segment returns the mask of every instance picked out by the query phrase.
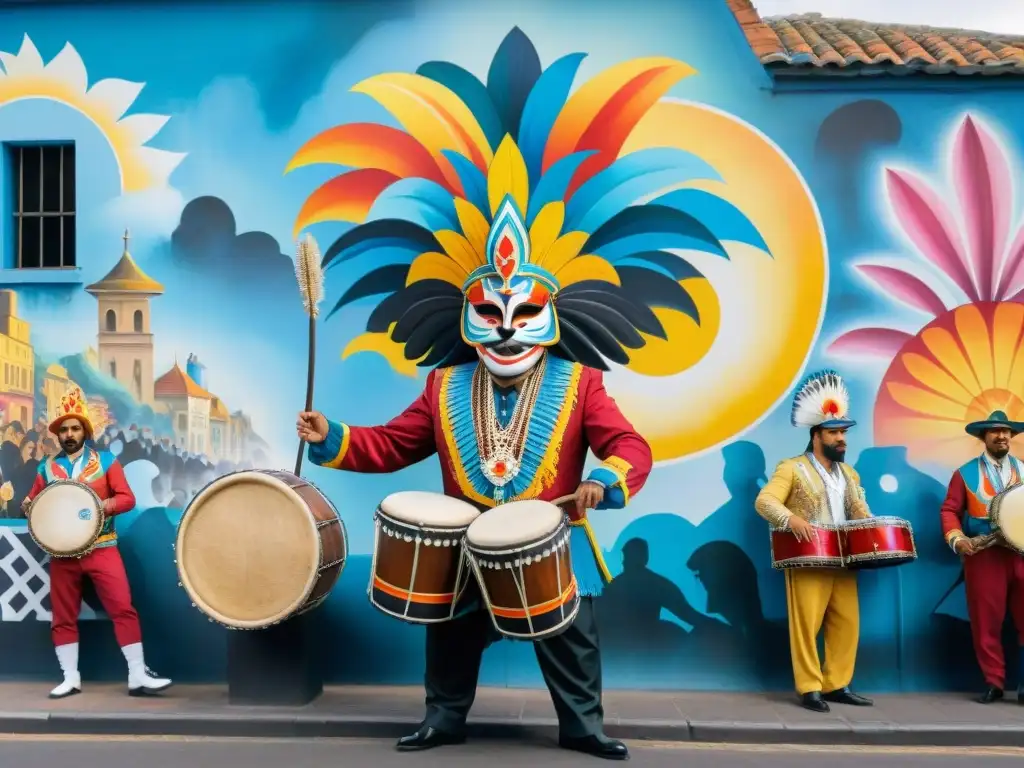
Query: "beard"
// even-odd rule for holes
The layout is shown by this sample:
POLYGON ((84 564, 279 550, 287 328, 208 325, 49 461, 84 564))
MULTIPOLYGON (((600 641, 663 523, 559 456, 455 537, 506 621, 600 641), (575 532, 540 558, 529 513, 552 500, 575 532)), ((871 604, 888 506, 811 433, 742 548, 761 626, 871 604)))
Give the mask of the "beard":
POLYGON ((834 445, 822 445, 822 454, 828 459, 833 462, 842 463, 845 458, 846 450, 845 446, 841 447, 834 445))
POLYGON ((1009 452, 1009 445, 994 445, 988 448, 989 452, 995 459, 1000 460, 1006 456, 1009 452))
POLYGON ((76 439, 69 438, 61 441, 61 446, 65 453, 69 455, 77 453, 84 445, 84 441, 76 439))

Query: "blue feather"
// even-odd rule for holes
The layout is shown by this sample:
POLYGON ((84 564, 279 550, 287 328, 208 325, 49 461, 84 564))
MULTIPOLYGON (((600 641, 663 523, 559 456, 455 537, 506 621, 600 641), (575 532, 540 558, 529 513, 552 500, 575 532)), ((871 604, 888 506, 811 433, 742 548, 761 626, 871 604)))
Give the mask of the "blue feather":
POLYGON ((454 93, 471 111, 487 138, 492 150, 496 150, 505 134, 501 117, 498 113, 486 86, 470 72, 455 64, 443 61, 426 62, 417 69, 417 73, 444 86, 454 93))
POLYGON ((374 249, 393 248, 401 249, 416 254, 431 251, 440 250, 440 245, 432 233, 421 226, 408 221, 391 219, 381 219, 362 224, 349 230, 338 238, 327 250, 322 259, 322 264, 325 268, 349 260, 374 249))
POLYGON ((714 253, 728 258, 727 254, 713 233, 698 220, 688 214, 666 206, 647 204, 627 208, 619 212, 592 234, 583 248, 583 252, 598 254, 609 260, 641 251, 675 249, 690 249, 714 253))
POLYGON ((432 231, 447 229, 458 229, 458 221, 451 193, 443 187, 435 182, 419 178, 406 178, 397 181, 384 190, 371 207, 367 220, 396 219, 406 220, 432 231))
POLYGON ((488 72, 487 90, 503 125, 503 134, 508 134, 517 140, 524 106, 542 71, 539 56, 532 42, 518 27, 514 27, 505 37, 495 54, 488 72))
POLYGON ((692 153, 672 148, 652 148, 638 151, 622 157, 586 181, 573 195, 567 204, 565 230, 592 232, 609 220, 615 213, 635 203, 639 199, 694 179, 721 180, 719 174, 706 162, 692 153))
POLYGON ((538 78, 523 107, 517 142, 525 161, 532 190, 540 178, 543 155, 551 130, 568 97, 578 69, 587 54, 573 53, 556 60, 538 78))
POLYGON ((644 252, 634 252, 624 256, 609 260, 615 268, 632 266, 644 268, 658 272, 675 281, 679 281, 692 278, 701 278, 705 276, 685 259, 674 254, 662 251, 648 251, 644 252))
POLYGON ((553 164, 543 176, 530 195, 526 221, 527 226, 532 225, 533 220, 545 204, 563 199, 567 188, 577 170, 586 159, 597 152, 594 150, 586 150, 568 155, 553 164))
POLYGON ((731 203, 716 195, 699 189, 677 189, 650 201, 656 204, 671 207, 689 214, 703 223, 721 241, 733 241, 753 246, 771 254, 768 247, 755 226, 746 215, 731 203))
POLYGON ((459 153, 453 150, 442 150, 442 154, 452 165, 462 183, 465 199, 476 207, 489 217, 490 208, 488 198, 486 178, 476 165, 459 153))

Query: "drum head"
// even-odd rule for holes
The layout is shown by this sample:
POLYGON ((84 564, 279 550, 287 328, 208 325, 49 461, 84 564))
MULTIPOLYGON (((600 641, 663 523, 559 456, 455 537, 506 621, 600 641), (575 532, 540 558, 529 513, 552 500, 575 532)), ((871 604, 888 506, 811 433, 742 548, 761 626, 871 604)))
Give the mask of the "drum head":
POLYGON ((438 493, 415 491, 404 491, 389 495, 380 504, 380 509, 389 516, 401 522, 416 526, 429 528, 454 529, 464 528, 480 516, 479 510, 468 502, 438 493))
POLYGON ((535 542, 554 532, 565 517, 561 508, 545 501, 535 500, 525 500, 506 504, 485 512, 471 524, 466 534, 467 542, 472 546, 488 550, 496 550, 519 546, 535 542))
POLYGON ((202 612, 225 625, 238 628, 259 628, 287 618, 303 605, 316 583, 320 561, 320 540, 315 520, 298 494, 282 481, 266 473, 246 470, 219 478, 202 490, 188 505, 179 526, 176 545, 178 569, 182 584, 202 612))
POLYGON ((46 486, 35 499, 30 510, 29 525, 32 536, 46 549, 53 553, 70 554, 82 551, 99 532, 101 525, 96 495, 87 488, 74 482, 58 482, 46 486))
POLYGON ((993 503, 997 508, 993 516, 1000 532, 1009 544, 1019 551, 1024 551, 1024 485, 1018 485, 1004 491, 993 503))

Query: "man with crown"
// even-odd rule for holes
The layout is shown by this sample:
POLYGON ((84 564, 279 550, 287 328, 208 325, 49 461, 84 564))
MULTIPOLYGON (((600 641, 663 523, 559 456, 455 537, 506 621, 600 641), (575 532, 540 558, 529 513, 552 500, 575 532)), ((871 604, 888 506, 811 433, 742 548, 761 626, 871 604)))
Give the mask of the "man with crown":
MULTIPOLYGON (((573 564, 583 601, 577 620, 564 634, 534 643, 537 657, 558 714, 561 747, 610 759, 628 758, 626 746, 604 736, 599 645, 592 601, 611 578, 587 518, 586 509, 621 509, 643 485, 653 464, 651 451, 605 390, 601 371, 575 362, 558 346, 563 337, 555 301, 561 286, 553 273, 531 261, 531 235, 523 222, 523 209, 510 194, 497 203, 478 266, 469 271, 462 284, 461 337, 466 354, 429 373, 423 394, 401 414, 384 426, 360 427, 329 421, 320 413, 301 413, 297 425, 298 436, 310 443, 309 458, 321 466, 357 472, 394 472, 438 453, 445 493, 486 508, 522 499, 552 500, 575 492, 576 501, 570 511, 573 564), (582 478, 589 447, 602 463, 582 478)), ((398 741, 399 750, 424 749, 463 741, 466 718, 473 702, 482 653, 494 638, 489 618, 479 605, 470 614, 426 628, 426 717, 419 731, 398 741)), ((441 335, 451 332, 432 314, 418 320, 441 335)), ((572 326, 574 338, 579 339, 579 326, 572 326)))
POLYGON ((173 681, 156 677, 145 665, 138 615, 132 603, 127 575, 117 545, 114 516, 132 510, 136 501, 121 465, 111 453, 98 449, 93 442, 94 427, 83 392, 73 386, 62 398, 48 429, 60 442, 61 453, 41 462, 33 485, 23 503, 26 514, 31 515, 31 502, 49 483, 59 480, 72 480, 89 486, 102 501, 106 520, 93 550, 80 558, 51 558, 49 567, 52 614, 52 637, 64 680, 50 692, 50 698, 61 698, 80 693, 78 621, 82 599, 82 582, 87 577, 91 580, 104 609, 112 620, 115 635, 128 666, 128 694, 134 696, 154 694, 169 688, 173 681))
MULTIPOLYGON (((772 477, 757 496, 754 509, 775 528, 789 529, 798 539, 810 541, 816 524, 840 525, 851 519, 870 517, 858 473, 845 462, 847 430, 857 423, 849 418, 849 396, 844 382, 836 372, 828 370, 810 375, 798 389, 792 407, 791 424, 810 431, 810 439, 804 455, 780 461, 772 477)), ((796 688, 803 707, 816 712, 829 712, 828 702, 869 707, 872 701, 851 691, 859 636, 859 610, 856 573, 844 569, 802 568, 785 570, 791 653, 796 688), (819 628, 824 627, 825 665, 821 666, 817 649, 819 628)))
MULTIPOLYGON (((976 658, 987 685, 977 701, 986 704, 1000 700, 1004 697, 1005 667, 1002 633, 1008 605, 1016 628, 1021 649, 1019 670, 1024 670, 1024 557, 1002 544, 1000 538, 993 533, 989 517, 989 506, 993 498, 1002 491, 1021 482, 1024 474, 1020 460, 1010 454, 1010 440, 1024 430, 1024 424, 1010 420, 1005 412, 996 410, 987 419, 967 424, 966 432, 980 440, 985 447, 982 453, 959 468, 952 476, 940 513, 945 539, 954 552, 962 556, 968 609, 976 658)), ((1018 685, 1018 702, 1024 705, 1024 681, 1018 685)))

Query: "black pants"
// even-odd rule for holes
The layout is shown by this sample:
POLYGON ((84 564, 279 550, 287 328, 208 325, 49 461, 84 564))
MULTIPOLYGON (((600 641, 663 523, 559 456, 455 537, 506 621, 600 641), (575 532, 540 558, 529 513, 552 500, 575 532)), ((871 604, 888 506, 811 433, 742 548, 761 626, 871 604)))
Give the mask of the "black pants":
MULTIPOLYGON (((600 651, 593 598, 583 597, 578 615, 573 624, 560 635, 534 643, 535 652, 558 717, 560 733, 568 738, 602 734, 603 718, 600 651)), ((499 637, 486 610, 478 610, 452 621, 428 626, 426 632, 426 715, 424 724, 446 732, 458 732, 463 728, 474 700, 483 650, 499 637)))

